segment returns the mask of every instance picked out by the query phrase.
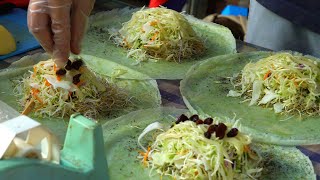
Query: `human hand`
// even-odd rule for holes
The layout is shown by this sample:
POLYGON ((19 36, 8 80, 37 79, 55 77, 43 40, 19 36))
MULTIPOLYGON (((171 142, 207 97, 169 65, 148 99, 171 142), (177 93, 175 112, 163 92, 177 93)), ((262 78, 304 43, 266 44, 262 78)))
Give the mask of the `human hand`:
POLYGON ((68 59, 70 51, 75 54, 79 54, 81 50, 81 41, 85 32, 85 30, 88 18, 93 8, 95 0, 30 0, 28 11, 28 24, 29 30, 36 38, 47 52, 51 54, 58 68, 60 68, 64 66, 68 59))

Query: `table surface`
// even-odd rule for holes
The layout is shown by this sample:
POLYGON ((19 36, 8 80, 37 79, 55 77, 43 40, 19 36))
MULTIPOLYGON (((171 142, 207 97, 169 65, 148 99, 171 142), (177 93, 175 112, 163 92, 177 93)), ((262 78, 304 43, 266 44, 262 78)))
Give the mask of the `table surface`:
MULTIPOLYGON (((180 80, 157 80, 158 85, 162 99, 162 106, 173 106, 177 108, 186 108, 179 90, 180 80)), ((296 147, 303 153, 310 158, 314 167, 315 172, 317 176, 317 180, 320 180, 320 144, 318 145, 300 146, 296 147)), ((0 70, 10 66, 11 63, 19 59, 24 56, 33 54, 41 52, 45 52, 44 51, 43 49, 37 49, 32 51, 12 57, 8 59, 1 61, 0 62, 0 70)), ((263 48, 252 45, 241 41, 237 41, 237 51, 240 52, 246 52, 264 50, 268 50, 263 48)))

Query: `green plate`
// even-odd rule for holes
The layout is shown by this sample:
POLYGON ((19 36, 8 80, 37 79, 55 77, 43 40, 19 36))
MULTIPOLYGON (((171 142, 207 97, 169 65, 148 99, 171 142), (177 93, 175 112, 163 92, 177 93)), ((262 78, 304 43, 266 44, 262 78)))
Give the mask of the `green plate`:
MULTIPOLYGON (((113 114, 108 117, 104 117, 97 120, 102 122, 107 119, 117 117, 121 115, 135 110, 161 106, 161 97, 155 80, 136 80, 114 79, 107 77, 106 78, 110 81, 116 84, 117 86, 126 90, 133 103, 134 107, 126 108, 117 114, 113 114)), ((45 54, 35 54, 35 55, 23 57, 21 60, 15 62, 8 68, 0 71, 0 100, 6 103, 12 107, 20 112, 22 111, 22 107, 18 105, 17 98, 13 94, 13 90, 14 86, 12 80, 22 76, 23 74, 27 73, 27 71, 32 69, 32 65, 36 64, 41 60, 46 60, 50 58, 45 54)), ((58 135, 62 143, 66 132, 68 120, 64 120, 60 118, 37 118, 33 117, 33 119, 39 120, 43 124, 51 129, 54 133, 58 135)), ((127 74, 131 74, 133 76, 137 76, 141 73, 135 71, 131 71, 127 74)), ((87 58, 95 62, 95 57, 87 56, 87 55, 82 58, 87 58)), ((93 71, 96 68, 92 67, 93 71)))
MULTIPOLYGON (((146 79, 150 78, 159 79, 182 79, 189 68, 197 62, 214 56, 233 53, 236 53, 236 45, 235 40, 231 32, 228 28, 212 23, 205 22, 190 16, 186 16, 196 32, 205 42, 207 49, 205 53, 201 56, 185 60, 185 62, 181 63, 163 61, 153 62, 150 61, 141 63, 135 66, 136 60, 131 58, 127 58, 127 51, 121 47, 117 47, 110 39, 108 31, 111 28, 120 29, 123 23, 131 19, 132 13, 140 9, 133 9, 125 8, 123 9, 118 9, 106 12, 98 13, 90 17, 90 24, 85 38, 83 44, 83 53, 99 57, 105 60, 103 63, 97 62, 117 71, 122 65, 126 68, 132 69, 147 75, 148 76, 132 76, 125 74, 118 76, 118 78, 133 79, 146 79)), ((109 70, 107 75, 111 76, 114 72, 109 70)))
POLYGON ((273 53, 270 52, 254 52, 250 53, 242 53, 234 55, 228 55, 213 58, 197 64, 190 69, 185 78, 181 83, 180 88, 182 95, 187 106, 192 112, 196 112, 200 114, 207 114, 211 116, 226 116, 231 117, 236 116, 236 119, 240 119, 242 125, 241 130, 252 135, 255 141, 256 141, 281 145, 297 145, 320 144, 320 135, 319 131, 320 127, 320 117, 316 116, 312 117, 305 117, 302 119, 298 116, 290 116, 275 114, 273 110, 257 106, 248 106, 249 103, 239 103, 244 99, 240 97, 227 97, 228 92, 233 88, 226 77, 231 77, 235 74, 240 72, 245 65, 251 61, 255 62, 262 58, 269 56, 273 53))
MULTIPOLYGON (((143 167, 142 163, 137 159, 138 153, 141 149, 137 144, 138 137, 145 127, 151 123, 158 121, 169 126, 175 121, 175 117, 177 117, 183 113, 187 113, 188 110, 182 109, 171 108, 163 108, 149 109, 136 111, 107 122, 103 126, 106 153, 110 178, 112 180, 122 180, 161 179, 157 176, 149 177, 149 169, 143 167)), ((263 168, 264 168, 261 179, 279 179, 283 180, 306 179, 311 180, 316 178, 312 165, 308 157, 304 155, 297 149, 293 147, 285 147, 269 145, 256 144, 252 146, 263 158, 263 168)), ((147 143, 147 141, 142 141, 142 143, 147 143)))

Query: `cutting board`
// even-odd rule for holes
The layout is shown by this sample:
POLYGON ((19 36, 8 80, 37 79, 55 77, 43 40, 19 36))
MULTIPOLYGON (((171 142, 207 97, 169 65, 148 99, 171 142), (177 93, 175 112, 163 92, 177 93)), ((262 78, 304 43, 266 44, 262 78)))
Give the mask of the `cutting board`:
POLYGON ((27 25, 27 11, 23 10, 24 9, 15 8, 8 14, 0 15, 0 24, 2 25, 11 32, 15 39, 17 44, 17 50, 9 54, 0 56, 0 61, 13 56, 19 54, 29 51, 33 49, 39 48, 40 46, 36 39, 29 33, 27 25))

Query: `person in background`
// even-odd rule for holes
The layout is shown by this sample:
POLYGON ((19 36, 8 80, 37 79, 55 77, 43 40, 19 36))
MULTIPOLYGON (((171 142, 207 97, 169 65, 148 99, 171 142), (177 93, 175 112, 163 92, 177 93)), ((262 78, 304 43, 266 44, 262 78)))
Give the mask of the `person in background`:
POLYGON ((63 67, 67 61, 70 53, 79 54, 81 50, 81 41, 84 35, 87 22, 89 16, 93 8, 95 0, 30 0, 28 11, 28 23, 29 31, 34 35, 46 52, 50 53, 55 61, 58 67, 59 68, 63 67))
POLYGON ((282 50, 288 50, 297 51, 302 53, 320 57, 320 19, 319 21, 320 13, 320 0, 250 0, 250 10, 249 14, 247 32, 245 41, 253 44, 277 51, 282 50))

